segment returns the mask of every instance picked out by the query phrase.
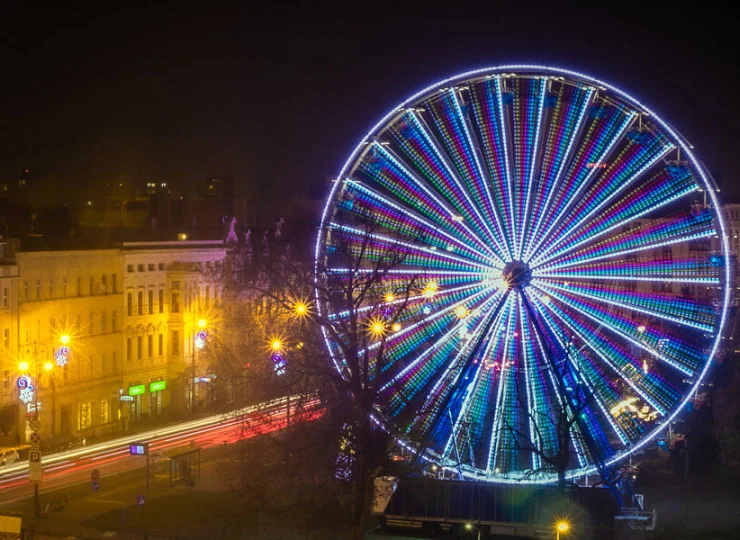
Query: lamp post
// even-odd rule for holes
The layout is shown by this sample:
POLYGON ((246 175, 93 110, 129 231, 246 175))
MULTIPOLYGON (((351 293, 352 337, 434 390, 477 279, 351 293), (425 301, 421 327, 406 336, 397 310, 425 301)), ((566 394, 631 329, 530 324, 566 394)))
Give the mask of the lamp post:
POLYGON ((557 522, 555 526, 556 532, 556 540, 560 540, 561 538, 561 533, 563 534, 567 533, 570 527, 569 523, 566 521, 562 520, 558 522, 557 522))
POLYGON ((190 399, 190 408, 191 414, 194 410, 195 398, 195 385, 196 363, 196 356, 205 345, 207 334, 206 328, 208 324, 207 320, 201 317, 197 322, 198 331, 194 341, 194 348, 192 356, 191 367, 190 399))
MULTIPOLYGON (((41 377, 41 373, 39 359, 39 350, 48 354, 49 350, 49 346, 45 343, 40 344, 34 339, 33 353, 34 365, 33 396, 31 401, 34 403, 34 420, 38 426, 40 404, 39 397, 41 377)), ((55 433, 56 386, 55 382, 54 365, 51 361, 46 361, 43 365, 44 370, 50 374, 50 385, 52 392, 51 421, 51 433, 53 437, 55 433)), ((67 361, 68 350, 66 346, 70 340, 69 336, 65 334, 59 338, 63 346, 59 350, 63 354, 56 354, 56 364, 61 367, 65 365, 67 361)), ((34 480, 34 511, 36 518, 41 517, 39 494, 39 482, 34 480)), ((19 370, 23 373, 29 371, 30 366, 28 361, 24 360, 19 363, 19 370)), ((29 353, 31 349, 26 349, 29 353)))

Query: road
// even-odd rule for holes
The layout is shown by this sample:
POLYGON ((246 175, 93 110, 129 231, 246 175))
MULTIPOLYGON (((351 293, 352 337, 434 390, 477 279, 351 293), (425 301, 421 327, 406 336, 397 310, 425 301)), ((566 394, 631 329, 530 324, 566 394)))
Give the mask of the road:
MULTIPOLYGON (((53 493, 69 486, 85 482, 91 483, 90 473, 95 469, 99 470, 101 487, 107 476, 145 467, 147 458, 141 456, 131 456, 129 450, 129 444, 142 442, 149 443, 150 453, 160 451, 165 455, 192 447, 204 449, 218 445, 231 443, 285 427, 288 421, 288 403, 290 403, 290 423, 310 421, 321 416, 324 412, 318 398, 303 399, 300 411, 295 409, 299 396, 281 398, 242 409, 239 413, 223 414, 127 436, 97 444, 92 444, 82 448, 43 456, 43 480, 40 486, 41 498, 49 501, 53 493)), ((33 486, 28 479, 28 461, 22 461, 0 470, 0 506, 30 497, 33 492, 33 486)))

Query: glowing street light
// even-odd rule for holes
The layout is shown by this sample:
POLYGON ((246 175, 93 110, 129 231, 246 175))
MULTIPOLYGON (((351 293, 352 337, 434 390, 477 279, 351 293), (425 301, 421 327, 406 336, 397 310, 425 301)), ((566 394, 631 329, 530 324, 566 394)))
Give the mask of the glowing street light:
POLYGON ((276 338, 270 341, 270 347, 274 352, 278 352, 282 349, 283 345, 282 341, 278 338, 276 338))
POLYGON ((563 534, 568 532, 570 527, 569 523, 566 521, 560 521, 558 522, 557 522, 555 527, 556 531, 556 540, 560 540, 561 534, 562 532, 563 534))
POLYGON ((26 361, 20 361, 18 365, 19 371, 24 372, 28 371, 29 367, 29 363, 26 361))
POLYGON ((424 289, 423 294, 424 297, 429 298, 434 296, 438 290, 438 283, 435 281, 432 281, 428 282, 424 289))
POLYGON ((204 318, 202 318, 197 321, 197 323, 198 327, 202 329, 206 327, 207 325, 207 320, 204 318))
POLYGON ((50 362, 45 362, 43 368, 47 371, 51 371, 53 368, 53 364, 50 362))
POLYGON ((296 315, 300 317, 302 317, 308 314, 308 306, 305 302, 301 301, 298 301, 293 304, 293 310, 296 315))
POLYGON ((380 320, 377 319, 370 321, 369 326, 370 333, 375 337, 378 337, 383 335, 386 329, 385 324, 380 320))
POLYGON ((392 330, 395 332, 397 332, 401 330, 401 324, 399 323, 394 323, 392 326, 392 330))
POLYGON ((468 310, 465 306, 459 305, 454 311, 455 315, 460 319, 461 319, 465 318, 468 314, 468 310))
POLYGON ((390 303, 394 301, 395 299, 395 295, 392 293, 387 293, 385 296, 385 301, 388 303, 390 303))
POLYGON ((68 334, 64 334, 60 336, 60 342, 64 345, 70 344, 69 343, 71 339, 69 335, 68 334))

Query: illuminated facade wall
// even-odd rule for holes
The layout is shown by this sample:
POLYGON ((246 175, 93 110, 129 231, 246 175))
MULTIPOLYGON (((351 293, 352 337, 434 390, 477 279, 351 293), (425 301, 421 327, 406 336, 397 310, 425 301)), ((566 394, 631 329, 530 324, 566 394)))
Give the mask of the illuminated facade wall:
POLYGON ((0 309, 0 335, 10 334, 7 349, 0 343, 0 374, 4 375, 0 389, 0 411, 17 411, 15 432, 8 427, 3 445, 19 444, 27 440, 25 417, 33 414, 33 404, 20 403, 16 382, 20 374, 20 362, 28 362, 28 374, 38 381, 42 437, 76 434, 85 437, 126 429, 128 423, 159 415, 171 408, 182 410, 188 403, 190 369, 196 359, 196 376, 205 374, 205 368, 198 366, 193 341, 198 320, 205 319, 212 334, 217 336, 217 293, 210 283, 206 284, 204 269, 221 263, 225 255, 223 242, 124 243, 120 248, 101 250, 22 252, 16 254, 17 266, 8 266, 8 276, 0 275, 0 295, 7 283, 9 291, 8 308, 0 309), (57 366, 54 357, 64 335, 70 336, 68 361, 65 367, 57 366), (45 362, 55 363, 50 371, 44 369, 45 362))

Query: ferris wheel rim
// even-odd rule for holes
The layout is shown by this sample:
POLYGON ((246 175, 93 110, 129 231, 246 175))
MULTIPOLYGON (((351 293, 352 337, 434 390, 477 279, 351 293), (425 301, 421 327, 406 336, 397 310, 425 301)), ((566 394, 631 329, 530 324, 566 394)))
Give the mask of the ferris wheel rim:
MULTIPOLYGON (((344 163, 325 200, 314 248, 314 281, 318 284, 320 255, 326 237, 327 217, 334 204, 337 191, 353 166, 359 159, 368 141, 383 132, 401 110, 412 104, 419 103, 437 91, 454 83, 491 76, 500 76, 513 71, 513 75, 551 77, 567 77, 611 92, 631 106, 647 115, 663 129, 680 148, 683 155, 688 159, 701 182, 701 187, 707 191, 713 208, 721 238, 722 253, 726 255, 730 253, 725 219, 710 176, 702 162, 694 154, 692 145, 669 123, 634 96, 605 81, 577 71, 553 66, 534 64, 507 64, 474 69, 455 74, 425 87, 389 110, 359 141, 344 163)), ((722 301, 717 326, 710 351, 700 373, 696 374, 696 381, 664 419, 633 444, 617 452, 605 462, 612 466, 633 454, 655 439, 665 428, 675 420, 698 391, 715 359, 727 320, 727 314, 730 302, 730 286, 732 274, 730 258, 725 256, 723 262, 720 283, 722 301)), ((595 472, 595 465, 586 467, 569 469, 567 476, 571 478, 595 472)), ((341 374, 341 369, 332 349, 328 333, 322 328, 325 344, 336 368, 341 374)), ((317 288, 315 294, 317 311, 321 314, 322 307, 317 288)), ((415 445, 399 437, 400 442, 412 450, 415 445)), ((381 426, 386 422, 377 418, 372 419, 381 426)), ((526 483, 526 480, 512 479, 513 483, 526 483)), ((501 478, 496 478, 494 482, 507 482, 501 478)), ((475 472, 464 476, 476 477, 475 472)))

